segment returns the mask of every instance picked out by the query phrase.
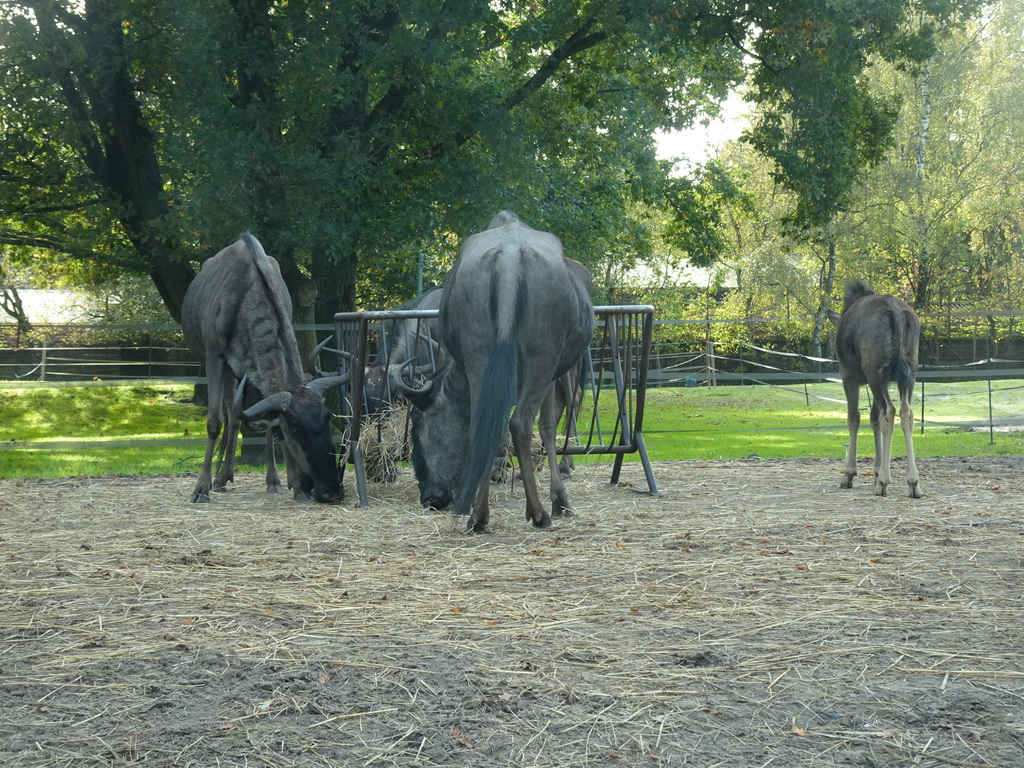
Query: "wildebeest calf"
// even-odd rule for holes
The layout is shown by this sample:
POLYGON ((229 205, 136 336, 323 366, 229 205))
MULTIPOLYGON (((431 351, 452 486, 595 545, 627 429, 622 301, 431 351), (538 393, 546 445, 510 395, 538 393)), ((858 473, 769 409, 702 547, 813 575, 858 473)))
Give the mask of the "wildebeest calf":
POLYGON ((861 280, 847 283, 842 315, 830 310, 829 317, 837 325, 836 347, 848 409, 849 446, 845 468, 845 479, 841 487, 850 488, 857 471, 857 436, 860 424, 859 387, 867 383, 872 395, 870 418, 875 444, 875 494, 885 496, 890 482, 890 456, 895 417, 895 408, 888 391, 889 382, 896 382, 900 398, 900 423, 906 443, 909 495, 916 499, 921 495, 913 445, 913 415, 911 400, 918 364, 920 321, 910 306, 894 296, 874 294, 861 280))

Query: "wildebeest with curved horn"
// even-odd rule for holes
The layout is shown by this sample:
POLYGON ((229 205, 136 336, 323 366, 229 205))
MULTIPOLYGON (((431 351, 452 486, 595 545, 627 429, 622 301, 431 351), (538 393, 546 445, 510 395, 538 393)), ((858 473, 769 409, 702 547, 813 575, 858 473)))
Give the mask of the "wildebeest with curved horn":
MULTIPOLYGON (((371 416, 386 410, 395 403, 393 387, 394 374, 405 364, 412 360, 418 370, 434 372, 442 366, 444 354, 439 344, 439 321, 435 318, 406 318, 389 320, 384 325, 380 338, 380 346, 374 359, 366 365, 363 386, 363 407, 366 414, 371 416)), ((442 288, 436 285, 412 300, 400 306, 398 310, 435 310, 440 308, 442 288)))
POLYGON ((577 364, 590 344, 594 323, 589 271, 578 262, 565 257, 558 237, 526 226, 512 211, 502 211, 495 216, 486 230, 468 237, 444 286, 439 312, 442 344, 450 358, 443 369, 418 390, 403 386, 413 405, 413 462, 423 504, 443 509, 454 500, 455 515, 471 514, 468 529, 482 533, 489 522, 488 483, 495 453, 508 428, 523 480, 527 519, 540 528, 550 527, 551 517, 569 510, 567 495, 555 461, 554 381, 577 364), (542 505, 531 459, 531 438, 539 408, 541 436, 551 471, 551 515, 542 505))
POLYGON ((343 383, 346 377, 327 377, 306 381, 291 320, 292 303, 276 260, 267 255, 255 237, 247 234, 206 261, 186 292, 182 308, 182 324, 185 342, 194 356, 205 365, 209 396, 206 454, 191 501, 208 503, 210 490, 223 490, 233 478, 233 460, 241 419, 268 422, 267 492, 281 491, 273 448, 274 434, 282 437, 289 484, 296 500, 339 501, 343 495, 329 423, 329 414, 322 397, 329 387, 343 383), (221 449, 221 460, 216 479, 212 479, 212 463, 216 442, 226 418, 227 427, 221 449), (242 396, 247 382, 263 399, 243 411, 242 396))
POLYGON ((837 325, 836 348, 848 409, 849 445, 842 488, 850 488, 857 471, 857 435, 860 423, 859 387, 867 383, 872 395, 870 421, 874 434, 875 452, 874 467, 876 495, 885 496, 890 482, 890 451, 895 419, 895 408, 888 390, 890 382, 896 381, 900 399, 900 424, 905 438, 907 457, 907 479, 910 497, 918 499, 921 495, 913 445, 913 415, 911 400, 918 364, 920 321, 910 306, 894 296, 874 294, 861 280, 847 282, 842 315, 830 310, 829 317, 837 325))

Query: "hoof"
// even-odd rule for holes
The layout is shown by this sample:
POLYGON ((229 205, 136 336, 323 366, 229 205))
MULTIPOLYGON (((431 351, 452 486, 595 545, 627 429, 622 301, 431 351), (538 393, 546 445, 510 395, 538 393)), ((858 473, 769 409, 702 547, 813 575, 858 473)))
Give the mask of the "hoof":
POLYGON ((191 499, 192 503, 209 503, 210 499, 209 495, 205 494, 195 493, 191 499))
POLYGON ((878 496, 887 496, 887 485, 880 483, 876 483, 874 487, 874 494, 878 496))
POLYGON ((484 523, 479 521, 475 522, 471 521, 467 525, 466 532, 470 534, 483 534, 488 533, 487 525, 484 523))
POLYGON ((909 494, 910 498, 922 498, 923 495, 918 484, 914 483, 909 486, 909 494))
POLYGON ((552 525, 551 517, 545 513, 540 519, 534 519, 531 521, 534 527, 540 529, 546 529, 551 527, 552 525))
MULTIPOLYGON (((313 500, 312 496, 302 491, 295 491, 293 497, 294 501, 301 502, 309 502, 313 500)), ((271 491, 269 487, 267 492, 278 492, 276 491, 271 491)))

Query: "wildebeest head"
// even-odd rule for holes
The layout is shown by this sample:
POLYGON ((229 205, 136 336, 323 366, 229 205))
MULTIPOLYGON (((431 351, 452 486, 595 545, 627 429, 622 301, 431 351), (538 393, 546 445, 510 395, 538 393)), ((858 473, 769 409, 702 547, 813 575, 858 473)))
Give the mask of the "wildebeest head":
MULTIPOLYGON (((401 388, 396 389, 394 385, 394 375, 406 362, 414 361, 417 367, 417 373, 432 373, 440 368, 444 359, 444 354, 438 343, 438 322, 436 318, 389 319, 384 325, 380 339, 381 344, 374 359, 365 368, 362 397, 364 412, 370 416, 386 410, 395 403, 395 395, 404 392, 401 388)), ((429 289, 418 297, 400 306, 398 310, 438 310, 442 293, 441 286, 429 289)))
POLYGON ((308 385, 290 391, 282 391, 266 397, 241 413, 245 420, 265 420, 281 438, 290 461, 293 476, 288 476, 296 491, 318 502, 331 503, 343 499, 343 488, 340 480, 336 453, 330 435, 330 413, 323 400, 323 395, 329 387, 339 384, 347 377, 329 377, 312 380, 308 385))
POLYGON ((435 509, 444 509, 451 505, 457 490, 468 447, 470 409, 468 384, 464 370, 449 362, 417 388, 402 382, 402 369, 392 377, 393 384, 411 403, 414 472, 419 486, 421 505, 435 509))

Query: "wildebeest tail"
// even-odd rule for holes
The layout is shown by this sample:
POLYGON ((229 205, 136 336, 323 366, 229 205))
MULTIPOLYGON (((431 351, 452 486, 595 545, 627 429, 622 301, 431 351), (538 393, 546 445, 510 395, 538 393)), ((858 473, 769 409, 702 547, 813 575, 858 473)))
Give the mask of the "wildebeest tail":
POLYGON ((916 344, 916 339, 911 339, 912 333, 911 322, 908 316, 901 314, 890 314, 891 337, 893 348, 890 353, 884 371, 886 380, 895 382, 901 391, 911 391, 913 386, 916 375, 915 365, 911 355, 911 344, 916 344))
MULTIPOLYGON (((486 365, 477 403, 468 454, 454 504, 454 514, 467 515, 478 492, 489 480, 498 446, 504 441, 508 428, 510 411, 515 403, 518 389, 518 353, 515 329, 520 326, 525 304, 525 287, 521 281, 516 287, 517 293, 514 305, 514 318, 510 332, 498 334, 486 365)), ((492 309, 498 303, 492 299, 492 309)))

